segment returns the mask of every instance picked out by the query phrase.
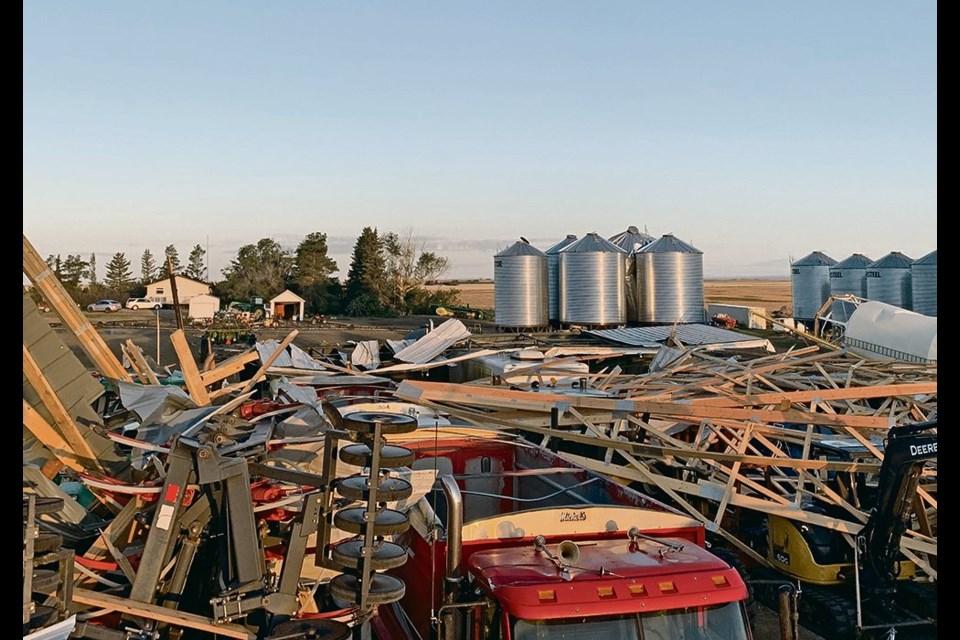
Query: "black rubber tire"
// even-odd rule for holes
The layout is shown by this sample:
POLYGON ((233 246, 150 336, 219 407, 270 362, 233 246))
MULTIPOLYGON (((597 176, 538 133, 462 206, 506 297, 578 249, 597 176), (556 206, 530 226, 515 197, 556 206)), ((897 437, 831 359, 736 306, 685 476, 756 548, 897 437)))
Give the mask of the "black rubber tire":
MULTIPOLYGON (((389 604, 401 599, 405 592, 405 585, 401 580, 386 574, 372 574, 370 582, 370 590, 368 596, 368 604, 375 605, 389 604)), ((358 582, 357 577, 349 574, 340 574, 333 578, 329 583, 330 594, 336 599, 353 604, 359 604, 358 582)))
POLYGON ((54 621, 57 615, 57 609, 51 606, 36 604, 34 613, 31 615, 29 624, 30 630, 36 630, 48 625, 54 621))
MULTIPOLYGON (((392 445, 383 445, 381 449, 380 463, 382 468, 393 468, 409 466, 414 462, 414 453, 408 449, 392 445)), ((346 446, 339 451, 339 459, 344 463, 362 467, 369 467, 372 462, 372 453, 368 445, 360 443, 346 446)))
POLYGON ((36 555, 56 550, 63 546, 63 540, 61 535, 55 533, 45 532, 40 532, 34 542, 34 554, 36 555))
POLYGON ((404 414, 377 412, 357 412, 343 416, 344 429, 352 432, 368 434, 374 434, 376 421, 381 423, 381 434, 401 434, 413 432, 417 429, 418 423, 415 417, 404 414))
MULTIPOLYGON (((412 495, 412 485, 404 479, 395 477, 382 478, 377 488, 377 502, 391 502, 407 498, 412 495)), ((348 499, 358 501, 369 501, 370 489, 365 485, 368 477, 359 475, 345 478, 338 482, 336 489, 339 494, 348 499)))
POLYGON ((48 595, 54 592, 59 584, 59 572, 48 569, 36 569, 33 573, 31 585, 33 592, 48 595))
MULTIPOLYGON (((375 515, 373 530, 374 536, 383 536, 399 534, 405 532, 410 526, 409 520, 405 514, 399 511, 391 509, 382 509, 375 515)), ((367 524, 364 520, 366 507, 356 507, 340 510, 334 516, 334 526, 340 530, 359 535, 366 531, 367 524)))
MULTIPOLYGON (((375 550, 370 568, 375 571, 383 571, 403 565, 407 558, 407 550, 399 544, 383 541, 375 550)), ((333 561, 345 568, 352 569, 358 569, 364 540, 346 540, 333 547, 331 552, 333 561)))
POLYGON ((274 627, 270 634, 265 640, 271 640, 275 638, 282 638, 286 640, 293 638, 324 640, 348 640, 352 634, 351 628, 345 624, 339 621, 310 618, 285 621, 274 627))

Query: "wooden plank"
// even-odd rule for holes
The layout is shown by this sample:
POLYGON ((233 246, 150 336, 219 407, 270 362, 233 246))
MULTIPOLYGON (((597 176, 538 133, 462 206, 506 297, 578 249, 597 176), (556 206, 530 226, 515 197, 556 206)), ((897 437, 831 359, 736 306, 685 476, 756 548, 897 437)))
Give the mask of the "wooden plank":
POLYGON ((128 356, 136 365, 146 378, 145 384, 159 385, 160 381, 147 362, 141 348, 131 341, 129 338, 126 342, 128 356))
POLYGON ((90 447, 83 437, 78 427, 70 416, 31 355, 26 345, 23 345, 23 372, 51 416, 55 426, 70 446, 70 450, 78 456, 88 468, 93 467, 103 472, 103 468, 90 447))
POLYGON ((193 401, 199 406, 209 406, 211 402, 184 333, 182 329, 178 329, 170 335, 170 339, 176 353, 185 382, 187 390, 193 401))
POLYGON ((27 401, 23 399, 23 423, 38 440, 51 451, 62 464, 76 471, 86 472, 87 468, 81 463, 70 445, 27 401))
MULTIPOLYGON (((735 491, 735 482, 738 476, 741 464, 741 460, 736 460, 732 465, 724 491, 724 495, 719 504, 717 514, 714 521, 718 526, 720 525, 731 494, 735 491)), ((735 451, 738 456, 742 456, 752 436, 751 428, 752 426, 749 422, 741 435, 741 439, 735 451)))
POLYGON ((246 365, 258 359, 259 355, 255 349, 251 349, 229 358, 211 370, 200 373, 203 385, 208 386, 225 379, 243 370, 246 365))
POLYGON ((77 603, 138 616, 180 627, 192 628, 222 636, 244 640, 254 640, 255 634, 241 626, 229 623, 217 624, 210 618, 159 606, 137 602, 132 600, 76 587, 73 592, 73 601, 77 603))
POLYGON ((846 426, 866 428, 889 428, 890 420, 884 417, 851 415, 832 415, 795 410, 745 409, 725 407, 698 406, 687 403, 655 402, 633 399, 618 399, 519 391, 476 386, 408 380, 404 380, 396 392, 396 396, 416 402, 426 400, 456 402, 462 404, 498 408, 528 409, 548 412, 553 408, 559 406, 637 413, 644 413, 690 419, 728 419, 757 422, 789 422, 803 424, 818 424, 841 427, 846 426))
POLYGON ((805 403, 817 400, 823 401, 842 400, 861 400, 892 396, 906 396, 932 394, 937 393, 937 381, 927 382, 891 384, 879 386, 849 387, 833 389, 821 389, 747 395, 734 395, 726 397, 702 398, 690 399, 690 404, 713 406, 751 406, 780 404, 784 399, 791 403, 805 403))
POLYGON ((54 274, 29 241, 23 234, 23 272, 49 303, 67 328, 73 332, 81 348, 101 374, 109 378, 131 382, 131 378, 115 355, 92 326, 54 274))
MULTIPOLYGON (((146 507, 134 495, 101 532, 103 536, 108 537, 113 544, 125 546, 129 541, 125 534, 130 529, 138 512, 146 507)), ((102 560, 110 557, 110 553, 102 538, 98 536, 84 554, 86 558, 94 560, 102 560)), ((149 504, 147 510, 153 507, 149 504)))
POLYGON ((278 346, 276 350, 268 356, 256 373, 246 383, 240 390, 241 395, 251 390, 264 376, 267 370, 280 355, 285 352, 286 348, 298 334, 298 330, 294 329, 284 339, 278 346))

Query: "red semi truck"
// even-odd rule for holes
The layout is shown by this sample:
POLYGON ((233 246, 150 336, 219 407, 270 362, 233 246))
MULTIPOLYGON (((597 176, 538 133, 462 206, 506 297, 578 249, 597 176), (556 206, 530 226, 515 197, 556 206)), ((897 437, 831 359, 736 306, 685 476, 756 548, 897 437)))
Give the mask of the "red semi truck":
POLYGON ((752 636, 745 604, 749 592, 739 572, 705 548, 705 531, 701 523, 656 500, 575 465, 546 450, 510 437, 477 429, 420 429, 414 434, 389 441, 415 451, 414 469, 436 469, 439 478, 433 490, 408 512, 412 526, 394 540, 408 549, 407 562, 389 572, 405 583, 405 594, 399 601, 379 606, 370 623, 375 636, 383 640, 423 638, 520 640, 561 638, 749 640, 752 636))

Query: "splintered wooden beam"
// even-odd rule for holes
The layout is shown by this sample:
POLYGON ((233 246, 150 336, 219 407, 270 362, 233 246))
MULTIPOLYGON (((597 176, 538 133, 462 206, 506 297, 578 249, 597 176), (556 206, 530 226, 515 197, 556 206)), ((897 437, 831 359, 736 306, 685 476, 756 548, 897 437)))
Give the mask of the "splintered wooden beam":
POLYGON ((135 344, 132 340, 128 339, 125 344, 128 356, 142 374, 147 379, 143 382, 147 384, 159 385, 160 381, 147 362, 140 347, 135 344))
POLYGON ((115 611, 154 620, 175 626, 196 629, 216 635, 243 640, 252 640, 257 636, 244 627, 232 623, 217 624, 210 618, 169 608, 139 602, 126 598, 75 587, 72 600, 76 603, 88 605, 109 611, 115 611))
POLYGON ((78 427, 63 405, 24 343, 23 348, 23 372, 28 381, 36 392, 63 437, 70 446, 70 450, 83 460, 85 465, 89 468, 94 468, 104 471, 102 466, 89 445, 84 439, 78 427))
POLYGON ((427 400, 497 408, 524 409, 547 412, 556 407, 575 407, 579 409, 596 409, 638 414, 645 413, 697 421, 701 419, 729 419, 755 422, 813 424, 885 429, 890 427, 890 420, 884 417, 837 414, 832 415, 796 410, 746 409, 692 405, 688 403, 655 402, 633 399, 618 399, 519 391, 446 383, 404 380, 396 392, 396 396, 417 402, 427 400))
POLYGON ((807 403, 813 401, 860 400, 894 396, 911 396, 937 393, 937 381, 930 382, 907 383, 878 386, 850 387, 831 389, 818 389, 799 391, 764 393, 745 395, 728 394, 727 390, 715 389, 725 395, 709 398, 697 398, 688 400, 691 404, 707 406, 724 406, 728 407, 747 406, 777 405, 784 401, 792 403, 807 403))
POLYGON ((231 357, 212 369, 201 373, 200 376, 204 385, 208 386, 225 379, 243 370, 246 365, 257 360, 260 356, 255 349, 251 349, 231 357))
POLYGON ((176 353, 184 379, 187 390, 193 401, 199 406, 209 406, 211 402, 182 328, 170 334, 170 339, 176 353))
POLYGON ((81 463, 69 443, 27 402, 23 399, 23 425, 45 446, 51 451, 62 464, 80 472, 86 472, 87 468, 81 463))
POLYGON ((46 263, 24 235, 23 240, 23 272, 52 307, 67 328, 73 332, 81 348, 101 374, 109 378, 130 382, 132 379, 115 355, 109 348, 81 311, 46 263))
POLYGON ((255 374, 240 390, 241 394, 245 393, 253 388, 262 378, 273 363, 286 349, 293 340, 299 334, 298 330, 294 329, 287 335, 274 352, 269 355, 255 374))

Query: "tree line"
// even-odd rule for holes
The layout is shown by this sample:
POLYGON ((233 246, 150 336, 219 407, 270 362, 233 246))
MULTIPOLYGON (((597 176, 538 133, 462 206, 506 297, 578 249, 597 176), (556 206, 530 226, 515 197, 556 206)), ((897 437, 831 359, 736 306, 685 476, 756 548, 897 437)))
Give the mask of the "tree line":
MULTIPOLYGON (((411 230, 381 233, 375 228, 365 227, 355 242, 346 279, 342 282, 332 275, 339 270, 336 261, 329 257, 326 233, 309 232, 291 252, 272 238, 263 238, 255 243, 242 246, 227 266, 221 270, 222 280, 210 283, 213 294, 225 301, 249 302, 255 297, 270 298, 287 288, 304 298, 306 315, 345 314, 355 316, 393 316, 432 312, 436 306, 455 304, 456 290, 429 291, 424 285, 443 276, 450 268, 448 259, 426 250, 411 230)), ((167 245, 161 259, 148 248, 140 255, 139 276, 134 276, 132 263, 123 252, 115 252, 106 266, 104 280, 98 280, 95 253, 85 260, 80 255, 49 255, 45 261, 73 298, 82 306, 98 299, 111 298, 123 301, 128 297, 144 297, 148 284, 169 276, 168 265, 175 274, 206 282, 206 250, 198 243, 192 249, 184 266, 175 245, 167 245)))

